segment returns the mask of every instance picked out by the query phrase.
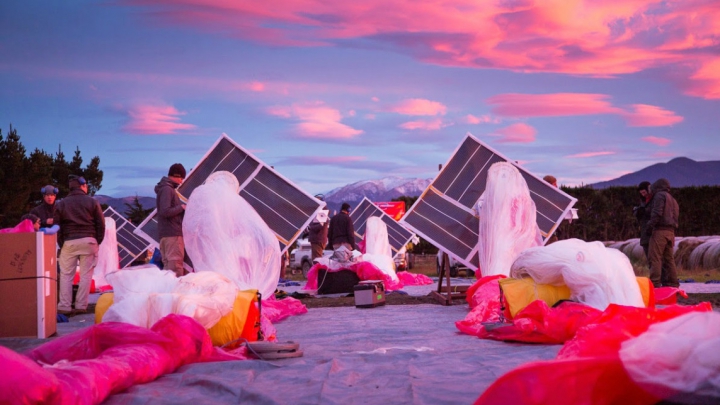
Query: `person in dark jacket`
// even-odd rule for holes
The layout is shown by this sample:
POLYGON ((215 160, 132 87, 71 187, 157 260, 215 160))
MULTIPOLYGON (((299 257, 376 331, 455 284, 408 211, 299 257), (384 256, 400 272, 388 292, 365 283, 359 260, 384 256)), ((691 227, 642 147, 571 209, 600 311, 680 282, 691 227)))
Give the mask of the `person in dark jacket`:
POLYGON ((95 199, 88 195, 88 186, 86 180, 82 177, 70 174, 69 178, 70 194, 55 204, 54 223, 59 225, 58 240, 61 250, 58 264, 60 268, 60 297, 58 307, 58 313, 65 315, 72 315, 72 287, 77 265, 79 265, 80 279, 74 305, 74 313, 85 313, 88 305, 88 297, 94 268, 97 263, 99 246, 104 238, 105 228, 105 221, 100 204, 95 199))
POLYGON ((334 250, 337 249, 341 246, 345 246, 348 250, 357 250, 355 239, 354 227, 353 222, 349 214, 350 206, 346 201, 341 207, 341 212, 334 216, 330 221, 328 239, 334 250))
POLYGON ((53 226, 56 197, 57 198, 58 190, 55 186, 47 185, 40 189, 43 196, 43 202, 31 210, 30 213, 40 218, 40 228, 48 228, 53 226))
MULTIPOLYGON (((311 245, 311 259, 314 263, 314 259, 323 257, 323 252, 325 247, 328 243, 328 237, 329 221, 325 220, 322 224, 317 218, 314 218, 308 227, 308 240, 311 245)), ((324 202, 324 195, 317 195, 314 197, 324 202)))
POLYGON ((185 273, 183 265, 185 251, 182 230, 182 224, 186 207, 181 201, 176 191, 177 187, 184 181, 186 174, 184 166, 178 162, 169 167, 168 176, 162 178, 155 187, 158 228, 158 236, 161 242, 159 247, 164 269, 174 271, 177 277, 182 277, 185 273))
POLYGON ((650 279, 655 287, 667 286, 674 287, 679 287, 673 253, 675 231, 678 227, 679 205, 670 193, 670 184, 668 180, 663 178, 652 184, 651 189, 653 193, 650 216, 648 223, 649 243, 649 251, 650 279))
POLYGON ((638 186, 638 192, 640 196, 640 204, 633 208, 633 213, 639 222, 640 228, 640 244, 644 251, 646 257, 648 259, 650 234, 648 231, 648 224, 650 220, 652 196, 653 195, 650 189, 651 184, 647 181, 643 181, 638 186))

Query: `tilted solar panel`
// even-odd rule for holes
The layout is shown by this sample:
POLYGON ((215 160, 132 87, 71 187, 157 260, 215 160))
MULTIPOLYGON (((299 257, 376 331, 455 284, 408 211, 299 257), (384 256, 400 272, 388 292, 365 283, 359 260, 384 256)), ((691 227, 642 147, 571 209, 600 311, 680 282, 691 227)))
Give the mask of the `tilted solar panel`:
POLYGON ((136 228, 133 224, 121 215, 110 206, 104 212, 104 216, 111 218, 116 222, 116 235, 118 247, 118 251, 120 262, 120 268, 125 268, 133 262, 145 252, 150 247, 149 243, 134 232, 136 228))
POLYGON ((414 238, 414 234, 387 214, 368 199, 365 197, 355 208, 350 215, 353 220, 355 232, 356 241, 361 241, 365 235, 367 222, 370 217, 380 217, 387 227, 389 243, 396 257, 398 251, 408 244, 414 238))
MULTIPOLYGON (((229 171, 235 175, 240 185, 239 193, 258 213, 278 239, 283 254, 317 214, 326 204, 316 199, 302 190, 237 144, 224 133, 200 161, 191 171, 185 180, 176 190, 182 199, 188 200, 194 189, 203 184, 209 175, 217 171, 229 171)), ((136 230, 136 234, 140 235, 154 245, 158 245, 156 211, 153 211, 150 215, 136 230)))
POLYGON ((577 200, 532 174, 522 167, 469 134, 462 142, 433 181, 399 222, 442 249, 473 270, 477 270, 479 263, 477 252, 479 221, 473 209, 485 190, 488 171, 493 164, 499 162, 507 162, 517 167, 528 185, 531 196, 537 208, 537 223, 545 241, 552 234, 577 200))

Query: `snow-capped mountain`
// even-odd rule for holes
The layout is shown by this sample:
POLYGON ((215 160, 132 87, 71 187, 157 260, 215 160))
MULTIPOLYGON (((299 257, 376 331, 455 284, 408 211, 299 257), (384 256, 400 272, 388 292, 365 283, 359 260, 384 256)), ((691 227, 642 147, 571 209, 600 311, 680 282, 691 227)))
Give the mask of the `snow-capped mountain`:
POLYGON ((387 177, 381 179, 360 181, 337 188, 325 193, 325 200, 331 210, 337 210, 343 202, 347 202, 353 206, 361 201, 365 197, 374 202, 387 201, 402 196, 420 196, 432 181, 432 179, 427 179, 392 177, 387 177))

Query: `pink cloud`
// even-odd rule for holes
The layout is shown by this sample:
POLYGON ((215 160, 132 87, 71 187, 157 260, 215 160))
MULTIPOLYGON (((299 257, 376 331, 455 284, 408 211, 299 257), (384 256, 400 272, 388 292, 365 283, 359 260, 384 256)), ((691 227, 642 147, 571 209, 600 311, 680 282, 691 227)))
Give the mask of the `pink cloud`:
POLYGON ((444 115, 447 109, 444 105, 438 102, 424 99, 406 99, 390 108, 390 111, 405 115, 422 116, 427 116, 444 115))
POLYGON ((536 132, 537 132, 535 128, 525 123, 515 123, 503 128, 499 129, 494 133, 490 134, 492 136, 499 136, 498 142, 503 143, 531 143, 535 141, 536 132))
POLYGON ((511 93, 493 96, 487 99, 487 103, 494 106, 491 111, 498 115, 512 117, 566 116, 617 113, 623 112, 611 104, 608 100, 611 96, 600 94, 572 93, 538 94, 523 94, 511 93))
POLYGON ((250 82, 248 86, 249 90, 256 92, 260 92, 265 91, 265 84, 261 82, 250 82))
POLYGON ((123 126, 122 130, 133 134, 146 135, 153 135, 174 134, 180 131, 185 131, 195 129, 196 125, 180 123, 180 116, 185 115, 185 112, 178 111, 175 107, 166 105, 141 105, 134 107, 127 112, 130 119, 128 123, 123 126))
POLYGON ((668 145, 672 142, 670 139, 652 136, 648 136, 642 138, 643 141, 659 146, 663 147, 668 145))
POLYGON ((487 99, 488 104, 493 105, 492 112, 500 116, 515 117, 542 117, 611 114, 622 116, 627 122, 629 126, 670 126, 683 121, 683 117, 677 115, 673 112, 656 106, 643 104, 635 104, 626 109, 615 106, 609 101, 610 96, 602 94, 574 93, 532 94, 523 94, 512 93, 493 96, 487 99))
POLYGON ((657 0, 599 1, 565 1, 561 0, 480 2, 473 0, 456 0, 450 4, 443 2, 424 2, 420 5, 403 1, 367 0, 359 4, 352 2, 329 2, 322 0, 255 2, 223 0, 185 0, 181 2, 162 0, 119 0, 128 6, 145 8, 148 16, 161 22, 194 27, 203 31, 259 42, 285 46, 328 46, 352 39, 362 39, 430 63, 459 67, 506 69, 525 72, 548 72, 607 77, 663 67, 694 66, 687 75, 686 92, 692 96, 720 99, 720 74, 714 66, 717 62, 716 50, 720 10, 716 1, 694 0, 663 2, 657 0))
POLYGON ((401 128, 409 130, 422 130, 429 131, 438 130, 442 128, 451 125, 445 123, 439 118, 428 121, 422 121, 422 120, 406 122, 398 126, 401 128))
POLYGON ((271 107, 266 110, 268 114, 288 119, 295 119, 300 121, 294 125, 296 136, 303 138, 332 139, 347 139, 352 138, 363 133, 363 131, 355 129, 340 122, 342 118, 342 114, 338 110, 328 106, 322 102, 295 104, 288 106, 277 106, 271 107))
POLYGON ((635 111, 627 112, 622 114, 628 122, 629 126, 638 126, 642 127, 653 126, 670 126, 683 121, 684 118, 675 114, 675 113, 656 106, 641 104, 636 104, 632 106, 635 111))
POLYGON ((496 118, 494 118, 489 115, 483 115, 479 117, 471 114, 469 114, 464 117, 464 122, 470 124, 493 123, 500 123, 500 119, 495 117, 496 118))
POLYGON ((367 158, 363 156, 303 156, 299 157, 295 157, 286 159, 282 162, 283 164, 304 165, 341 165, 345 163, 363 162, 367 160, 367 158))
POLYGON ((611 155, 616 154, 616 152, 610 151, 602 151, 598 152, 587 152, 564 156, 567 158, 589 158, 601 156, 611 155))

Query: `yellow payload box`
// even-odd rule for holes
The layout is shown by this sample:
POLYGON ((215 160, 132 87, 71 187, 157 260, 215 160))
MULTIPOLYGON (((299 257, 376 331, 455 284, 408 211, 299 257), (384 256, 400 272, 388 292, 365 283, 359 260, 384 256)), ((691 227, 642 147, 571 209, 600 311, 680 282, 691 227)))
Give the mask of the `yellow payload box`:
MULTIPOLYGON (((510 278, 505 278, 498 280, 512 317, 532 302, 536 300, 541 300, 551 307, 561 300, 566 300, 570 298, 571 292, 567 286, 557 286, 542 284, 538 284, 530 277, 520 279, 510 278)), ((649 306, 651 293, 650 290, 650 280, 646 277, 636 277, 643 299, 645 306, 649 306)))

